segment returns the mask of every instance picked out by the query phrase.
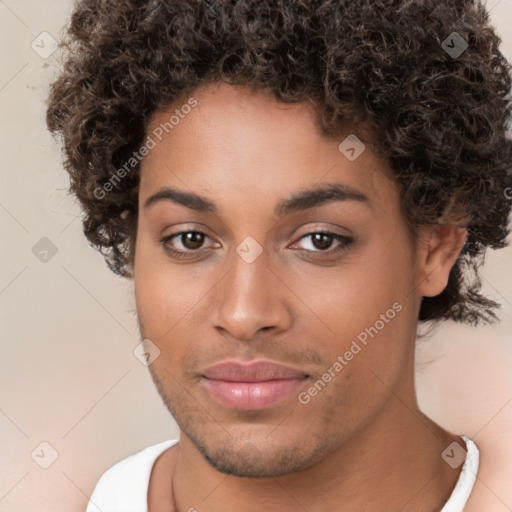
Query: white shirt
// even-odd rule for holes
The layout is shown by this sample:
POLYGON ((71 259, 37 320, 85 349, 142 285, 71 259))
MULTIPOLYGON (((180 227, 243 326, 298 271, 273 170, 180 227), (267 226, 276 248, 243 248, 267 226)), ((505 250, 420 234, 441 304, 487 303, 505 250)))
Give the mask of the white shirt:
MULTIPOLYGON (((126 458, 114 465, 101 476, 91 496, 86 512, 147 512, 147 497, 151 470, 158 456, 173 445, 177 444, 179 440, 168 440, 146 448, 126 458)), ((443 507, 440 512, 462 512, 472 490, 475 482, 479 464, 479 450, 475 443, 465 436, 459 436, 465 441, 467 454, 458 480, 450 497, 443 507)))

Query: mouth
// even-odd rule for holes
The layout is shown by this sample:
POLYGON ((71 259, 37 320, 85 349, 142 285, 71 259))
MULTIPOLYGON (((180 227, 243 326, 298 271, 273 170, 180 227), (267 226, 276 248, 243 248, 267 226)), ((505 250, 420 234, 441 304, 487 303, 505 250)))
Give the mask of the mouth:
POLYGON ((295 394, 309 377, 306 373, 296 369, 267 361, 261 361, 246 363, 239 361, 226 361, 206 369, 201 376, 201 382, 212 399, 226 407, 247 410, 259 410, 268 408, 295 394))

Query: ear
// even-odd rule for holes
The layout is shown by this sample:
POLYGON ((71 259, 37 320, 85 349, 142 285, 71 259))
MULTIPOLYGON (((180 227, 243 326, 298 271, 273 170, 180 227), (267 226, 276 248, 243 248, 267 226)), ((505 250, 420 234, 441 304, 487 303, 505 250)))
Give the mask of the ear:
POLYGON ((417 289, 421 296, 431 297, 439 295, 447 286, 450 271, 457 259, 463 247, 467 237, 467 233, 466 229, 452 224, 440 224, 431 226, 422 226, 420 230, 418 244, 418 284, 417 289))

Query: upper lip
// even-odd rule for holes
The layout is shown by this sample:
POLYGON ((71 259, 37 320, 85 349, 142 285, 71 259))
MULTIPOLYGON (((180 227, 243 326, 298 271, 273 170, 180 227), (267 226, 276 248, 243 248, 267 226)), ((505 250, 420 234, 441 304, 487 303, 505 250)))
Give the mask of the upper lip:
POLYGON ((232 361, 224 361, 208 368, 202 373, 203 377, 214 380, 219 380, 233 382, 259 382, 272 380, 287 379, 304 378, 308 376, 305 373, 299 370, 283 365, 267 361, 248 362, 232 361))

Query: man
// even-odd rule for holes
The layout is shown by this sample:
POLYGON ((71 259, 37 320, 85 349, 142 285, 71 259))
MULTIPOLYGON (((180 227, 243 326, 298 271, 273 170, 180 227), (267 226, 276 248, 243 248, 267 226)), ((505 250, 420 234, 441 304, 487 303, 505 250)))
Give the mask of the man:
POLYGON ((471 506, 469 499, 478 471, 478 448, 469 438, 446 431, 419 411, 414 390, 414 346, 418 321, 450 319, 474 324, 493 319, 496 304, 482 296, 468 278, 486 247, 504 247, 510 203, 506 199, 512 143, 506 135, 511 77, 483 7, 476 2, 356 2, 88 1, 77 3, 68 34, 69 53, 63 73, 53 85, 47 115, 49 129, 62 135, 72 186, 85 211, 84 231, 92 243, 105 252, 111 270, 134 279, 139 325, 155 386, 180 427, 180 438, 155 445, 118 463, 102 476, 91 497, 87 511, 256 511, 262 508, 279 511, 460 511, 471 506), (458 465, 446 462, 462 450, 466 457, 458 465))

